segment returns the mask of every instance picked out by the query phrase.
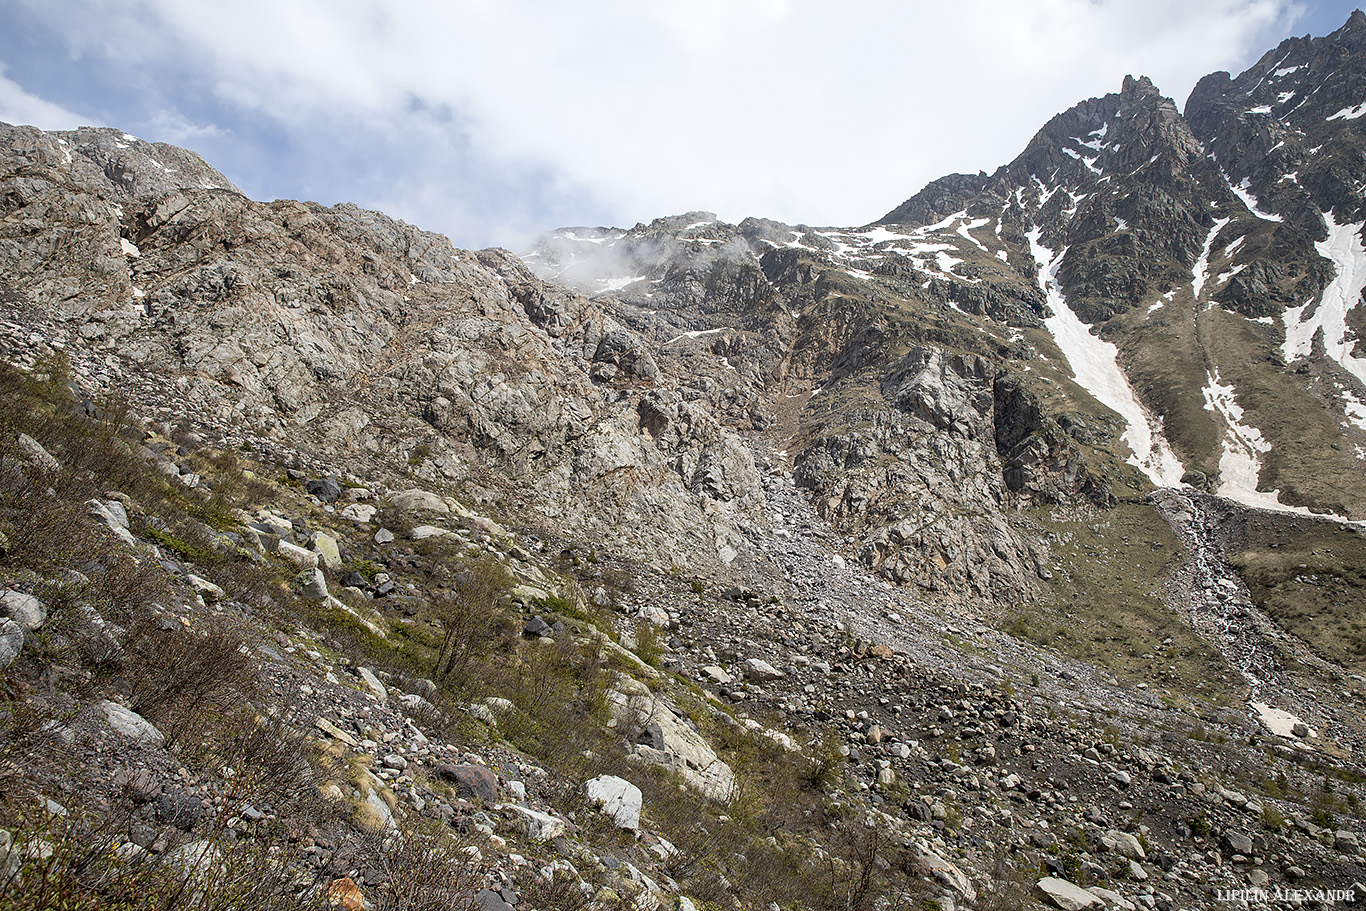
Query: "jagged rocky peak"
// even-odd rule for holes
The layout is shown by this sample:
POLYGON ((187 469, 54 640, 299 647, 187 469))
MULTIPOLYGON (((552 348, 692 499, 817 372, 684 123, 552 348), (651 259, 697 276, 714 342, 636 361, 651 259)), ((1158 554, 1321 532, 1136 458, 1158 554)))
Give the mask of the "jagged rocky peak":
POLYGON ((1186 105, 1185 116, 1211 156, 1218 161, 1231 183, 1249 199, 1252 209, 1281 217, 1319 240, 1327 229, 1319 213, 1332 210, 1338 224, 1363 219, 1359 168, 1355 163, 1366 146, 1366 125, 1359 120, 1366 111, 1366 16, 1356 10, 1343 27, 1323 38, 1289 38, 1236 78, 1220 71, 1199 81, 1186 105))
POLYGON ((873 225, 890 225, 919 226, 937 223, 953 213, 966 210, 986 186, 990 178, 982 171, 976 175, 964 174, 950 174, 929 183, 919 192, 876 221, 873 225))

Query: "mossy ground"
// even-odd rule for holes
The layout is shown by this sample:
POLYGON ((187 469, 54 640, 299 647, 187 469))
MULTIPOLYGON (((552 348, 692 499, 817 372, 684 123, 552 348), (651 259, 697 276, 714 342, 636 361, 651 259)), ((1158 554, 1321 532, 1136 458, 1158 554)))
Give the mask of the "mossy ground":
POLYGON ((1225 705, 1237 699, 1236 674, 1210 645, 1198 636, 1164 600, 1163 584, 1185 557, 1180 542, 1152 508, 1141 503, 1121 503, 1111 509, 1077 511, 1059 507, 1036 509, 1031 517, 1047 532, 1059 564, 1038 600, 1004 619, 1006 631, 1104 668, 1127 685, 1144 684, 1156 693, 1225 705))
POLYGON ((1249 588, 1255 603, 1279 625, 1308 644, 1318 654, 1357 674, 1366 673, 1366 537, 1359 530, 1332 523, 1252 512, 1245 522, 1242 539, 1231 551, 1229 560, 1249 588))

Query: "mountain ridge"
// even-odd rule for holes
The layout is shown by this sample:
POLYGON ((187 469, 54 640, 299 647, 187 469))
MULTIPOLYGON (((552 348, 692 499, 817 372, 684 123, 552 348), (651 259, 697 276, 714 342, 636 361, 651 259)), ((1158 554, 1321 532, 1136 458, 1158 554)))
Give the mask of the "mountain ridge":
MULTIPOLYGON (((268 493, 297 513, 295 525, 261 502, 241 514, 214 513, 233 559, 297 573, 274 597, 310 592, 375 636, 385 660, 434 659, 443 687, 461 658, 452 607, 478 580, 504 585, 512 637, 489 636, 488 689, 450 690, 487 731, 509 730, 470 749, 542 750, 536 760, 580 774, 584 749, 562 757, 527 720, 546 706, 497 665, 588 675, 605 658, 630 679, 568 699, 602 728, 588 743, 694 776, 741 727, 806 760, 825 741, 847 790, 818 792, 832 821, 855 805, 910 853, 886 867, 935 886, 939 907, 986 907, 991 847, 1041 896, 1043 872, 1117 890, 1152 909, 1204 905, 1213 889, 1295 882, 1347 888, 1363 877, 1359 847, 1366 589, 1366 377, 1355 345, 1363 329, 1366 19, 1359 11, 1330 37, 1286 40, 1242 74, 1201 79, 1182 112, 1144 76, 1050 118, 1015 159, 990 174, 944 176, 864 227, 817 227, 690 212, 624 228, 562 228, 527 253, 456 250, 447 239, 358 206, 250 200, 196 155, 103 129, 56 133, 0 124, 0 352, 81 427, 135 410, 125 435, 188 503, 214 501, 225 452, 250 461, 268 493), (351 563, 325 567, 314 526, 340 541, 351 563), (691 727, 679 719, 698 685, 709 700, 691 727), (639 714, 657 689, 669 715, 639 714)), ((181 516, 157 521, 96 483, 97 514, 133 510, 127 534, 213 615, 195 560, 217 567, 181 516)), ((9 433, 0 478, 31 495, 43 458, 9 433)), ((729 894, 714 881, 671 868, 668 851, 623 850, 654 873, 729 894)), ((45 595, 59 584, 15 565, 4 584, 45 595)), ((431 717, 378 698, 395 730, 431 717)), ((20 666, 40 680, 36 645, 20 635, 20 666)), ((727 755, 741 777, 757 753, 742 743, 727 755)), ((79 448, 56 439, 54 462, 80 465, 79 448)), ((6 500, 0 533, 25 517, 23 502, 6 500)), ((745 868, 717 858, 733 898, 745 868)), ((335 687, 310 660, 309 687, 335 687)), ((434 698, 396 662, 392 676, 434 698)))

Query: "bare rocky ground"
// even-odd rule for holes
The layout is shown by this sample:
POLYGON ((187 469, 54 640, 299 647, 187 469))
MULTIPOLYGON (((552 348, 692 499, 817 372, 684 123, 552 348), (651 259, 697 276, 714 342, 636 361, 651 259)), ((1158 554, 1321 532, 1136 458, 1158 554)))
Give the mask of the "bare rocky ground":
MULTIPOLYGON (((960 908, 1060 906, 1179 908, 1223 906, 1233 890, 1297 890, 1312 908, 1317 889, 1361 889, 1358 683, 1319 660, 1288 672, 1279 664, 1278 635, 1234 587, 1201 511, 1218 504, 1191 500, 1169 506, 1190 548, 1171 589, 1207 595, 1185 606, 1191 622, 1235 667, 1257 677, 1227 706, 1163 699, 1157 688, 1122 684, 1103 670, 1005 634, 983 603, 925 600, 866 573, 850 551, 855 544, 818 517, 778 455, 758 447, 767 520, 747 530, 755 557, 726 577, 683 566, 660 569, 539 529, 509 530, 448 498, 379 481, 327 492, 318 471, 279 466, 278 500, 239 517, 234 545, 303 568, 327 559, 329 536, 349 566, 363 559, 387 574, 342 585, 339 569, 320 578, 359 621, 393 634, 421 625, 423 539, 444 537, 505 563, 528 588, 514 589, 523 643, 581 641, 598 627, 620 640, 616 699, 650 704, 613 722, 638 760, 671 766, 711 819, 726 819, 729 767, 711 745, 720 729, 759 739, 799 768, 828 754, 836 772, 808 814, 819 829, 856 817, 901 851, 898 867, 915 891, 874 895, 872 908, 913 900, 960 908), (1273 695, 1313 729, 1274 735, 1244 703, 1273 695), (595 624, 572 606, 578 597, 603 611, 595 624), (664 638, 653 655, 646 646, 656 625, 664 638), (1091 889, 1069 899, 1071 882, 1091 889)), ((174 583, 172 601, 157 605, 160 625, 206 631, 230 619, 258 687, 253 703, 285 742, 306 743, 312 773, 305 791, 272 790, 268 777, 243 778, 221 751, 207 763, 184 734, 168 749, 161 733, 104 706, 128 701, 128 683, 65 664, 30 629, 11 669, 11 691, 43 707, 50 723, 10 742, 29 749, 18 768, 10 761, 7 789, 58 821, 94 811, 117 816, 120 850, 190 865, 221 857, 225 868, 250 845, 268 843, 289 859, 290 888, 396 908, 405 879, 396 841, 418 846, 424 823, 459 837, 457 853, 440 856, 451 891, 484 907, 691 906, 679 853, 647 798, 634 828, 616 829, 585 797, 584 787, 498 733, 511 702, 494 693, 474 704, 450 704, 429 681, 358 654, 354 640, 305 619, 282 623, 277 613, 197 581, 196 566, 159 538, 130 534, 129 550, 154 560, 174 583)), ((191 491, 215 483, 193 456, 203 441, 182 436, 162 417, 138 421, 141 451, 160 472, 191 491)), ((10 356, 36 366, 45 347, 29 330, 10 326, 10 356)), ((20 875, 46 849, 15 828, 8 869, 20 875)), ((22 573, 6 577, 7 589, 42 600, 55 581, 22 573)), ((721 868, 743 878, 746 867, 732 856, 721 868)), ((96 577, 107 568, 80 564, 67 569, 96 577)), ((817 841, 788 850, 820 858, 817 841)), ((100 515, 89 520, 94 528, 119 526, 100 515)))

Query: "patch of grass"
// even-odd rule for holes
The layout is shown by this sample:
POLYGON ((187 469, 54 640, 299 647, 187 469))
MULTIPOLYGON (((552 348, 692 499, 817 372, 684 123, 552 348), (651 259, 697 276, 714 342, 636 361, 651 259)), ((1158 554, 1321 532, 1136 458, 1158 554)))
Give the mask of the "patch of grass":
POLYGON ((1180 542, 1153 508, 1142 503, 1122 502, 1107 510, 1057 507, 1036 509, 1031 516, 1049 537, 1062 568, 1047 585, 1044 594, 1025 609, 1004 616, 999 623, 1005 632, 1101 666, 1131 685, 1166 686, 1211 702, 1228 703, 1236 697, 1231 681, 1239 679, 1217 654, 1163 600, 1162 584, 1184 557, 1180 542))
POLYGON ((1255 603, 1281 626, 1311 646, 1317 652, 1359 674, 1366 670, 1366 553, 1366 537, 1359 532, 1336 524, 1290 516, 1248 513, 1233 530, 1243 543, 1229 561, 1247 585, 1255 603))

